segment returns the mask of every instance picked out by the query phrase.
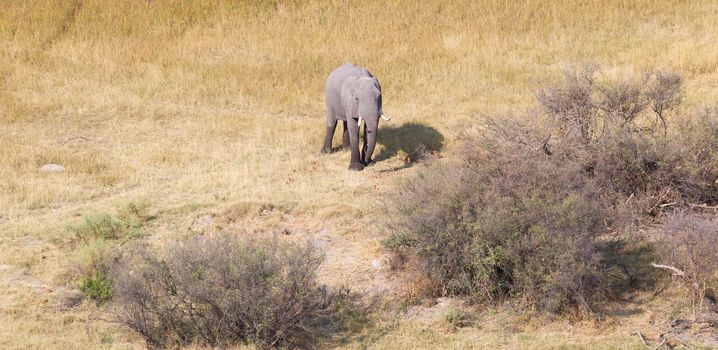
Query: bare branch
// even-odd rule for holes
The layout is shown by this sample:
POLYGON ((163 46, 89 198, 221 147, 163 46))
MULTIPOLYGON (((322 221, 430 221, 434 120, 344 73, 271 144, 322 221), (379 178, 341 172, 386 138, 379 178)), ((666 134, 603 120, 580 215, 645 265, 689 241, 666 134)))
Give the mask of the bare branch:
POLYGON ((692 345, 683 340, 683 339, 676 334, 674 333, 676 332, 671 332, 670 335, 679 341, 685 346, 688 348, 691 348, 692 346, 692 345))
POLYGON ((661 268, 670 270, 674 272, 674 275, 685 277, 686 273, 681 270, 675 267, 667 265, 663 265, 659 264, 651 263, 651 266, 658 268, 661 268))
POLYGON ((640 331, 638 331, 633 334, 637 334, 639 338, 643 344, 647 348, 652 350, 656 350, 663 346, 666 342, 667 340, 668 339, 662 336, 659 338, 662 340, 659 344, 654 347, 649 346, 642 335, 640 331))
POLYGON ((688 203, 690 207, 705 209, 714 210, 718 210, 718 206, 709 206, 706 204, 698 204, 688 203))
POLYGON ((76 136, 64 140, 59 143, 64 145, 69 142, 71 142, 77 140, 87 142, 93 141, 89 138, 84 136, 76 136))

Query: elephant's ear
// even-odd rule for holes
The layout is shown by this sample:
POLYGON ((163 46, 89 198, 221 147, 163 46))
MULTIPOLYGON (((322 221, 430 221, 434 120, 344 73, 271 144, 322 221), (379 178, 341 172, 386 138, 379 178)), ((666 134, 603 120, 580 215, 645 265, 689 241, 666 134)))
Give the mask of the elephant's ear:
POLYGON ((358 117, 358 108, 357 87, 356 85, 357 77, 348 77, 342 85, 341 94, 342 105, 345 111, 347 119, 354 118, 358 117))

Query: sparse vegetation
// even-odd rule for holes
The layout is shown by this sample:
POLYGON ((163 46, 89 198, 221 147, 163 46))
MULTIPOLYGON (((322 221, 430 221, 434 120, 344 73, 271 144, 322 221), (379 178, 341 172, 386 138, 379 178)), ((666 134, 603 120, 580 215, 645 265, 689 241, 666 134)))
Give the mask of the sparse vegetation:
POLYGON ((93 274, 83 277, 80 288, 85 295, 90 298, 95 300, 99 303, 107 301, 112 297, 112 284, 105 267, 93 269, 93 274))
POLYGON ((120 322, 138 333, 152 346, 174 346, 193 343, 203 343, 213 346, 250 342, 262 347, 271 347, 295 345, 305 341, 313 320, 323 314, 330 304, 329 294, 316 280, 316 272, 324 256, 311 245, 301 247, 282 243, 275 239, 267 242, 244 240, 226 234, 217 239, 201 237, 169 247, 165 257, 146 249, 140 249, 114 267, 116 296, 113 309, 120 322))
POLYGON ((67 228, 74 234, 74 240, 78 242, 85 243, 99 239, 105 240, 132 239, 141 237, 144 233, 144 227, 152 218, 148 211, 149 209, 149 203, 145 202, 134 202, 130 201, 119 209, 117 217, 105 212, 99 212, 85 215, 81 223, 67 228))
POLYGON ((148 201, 129 201, 122 206, 118 212, 118 217, 122 222, 125 225, 126 231, 125 235, 130 238, 138 238, 144 235, 145 231, 145 227, 153 217, 149 212, 150 205, 148 201))
POLYGON ((117 244, 113 241, 102 239, 95 239, 78 245, 74 251, 75 259, 81 275, 79 285, 80 289, 86 297, 95 301, 96 303, 101 304, 109 300, 112 296, 112 280, 108 272, 109 263, 117 253, 117 244))
POLYGON ((75 247, 75 253, 77 262, 82 275, 80 283, 80 290, 89 298, 94 300, 98 303, 104 303, 112 297, 112 277, 108 274, 109 264, 119 254, 121 244, 139 238, 145 234, 145 227, 152 218, 149 214, 149 203, 145 202, 130 201, 120 207, 117 218, 111 214, 102 212, 85 215, 80 224, 67 228, 74 235, 71 239, 75 247))
POLYGON ((123 237, 125 230, 124 224, 108 213, 97 213, 87 215, 83 218, 83 222, 77 226, 70 227, 70 230, 74 233, 75 237, 78 241, 87 242, 94 239, 117 239, 123 237))
POLYGON ((441 319, 444 323, 448 331, 456 331, 457 329, 470 326, 474 321, 474 315, 467 311, 460 308, 455 307, 451 307, 445 310, 441 316, 441 319))

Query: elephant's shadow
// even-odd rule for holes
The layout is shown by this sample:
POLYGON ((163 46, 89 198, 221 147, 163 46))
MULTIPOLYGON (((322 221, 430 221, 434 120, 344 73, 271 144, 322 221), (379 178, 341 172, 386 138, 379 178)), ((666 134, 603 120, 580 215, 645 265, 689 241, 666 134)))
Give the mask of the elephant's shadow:
POLYGON ((401 153, 406 157, 407 164, 412 164, 423 157, 427 154, 438 152, 443 148, 444 136, 434 128, 423 124, 414 122, 410 122, 399 126, 390 126, 384 127, 379 130, 378 143, 383 145, 383 149, 377 154, 374 160, 379 161, 385 160, 395 156, 401 153))

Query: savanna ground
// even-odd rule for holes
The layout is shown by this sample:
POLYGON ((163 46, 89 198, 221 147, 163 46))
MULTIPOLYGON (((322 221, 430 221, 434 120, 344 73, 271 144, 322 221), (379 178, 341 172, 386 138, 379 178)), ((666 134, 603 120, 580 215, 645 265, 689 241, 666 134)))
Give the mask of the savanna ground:
MULTIPOLYGON (((289 239, 312 238, 328 255, 320 274, 322 282, 366 295, 395 299, 402 289, 392 277, 381 244, 387 229, 381 224, 385 209, 383 197, 399 181, 425 166, 422 161, 414 162, 421 151, 433 152, 436 158, 450 158, 456 138, 478 114, 500 114, 529 107, 540 82, 557 78, 566 67, 586 63, 600 64, 609 74, 632 74, 659 67, 685 76, 686 106, 709 104, 718 99, 718 31, 718 4, 705 1, 524 1, 459 3, 439 1, 275 1, 259 2, 187 1, 4 1, 0 13, 0 325, 0 348, 135 348, 143 345, 137 337, 111 323, 101 321, 109 317, 91 301, 73 301, 79 283, 81 254, 70 243, 69 227, 91 212, 114 212, 129 202, 150 202, 152 217, 144 238, 156 243, 219 230, 256 235, 282 233, 289 239), (384 93, 384 111, 395 119, 381 124, 376 164, 361 172, 349 172, 347 153, 318 154, 324 131, 323 80, 333 68, 348 60, 370 69, 380 79, 384 93), (61 163, 67 171, 52 174, 38 171, 44 163, 61 163)), ((345 337, 326 345, 353 348, 642 348, 633 330, 655 335, 661 323, 670 321, 667 300, 625 306, 601 322, 531 319, 504 309, 481 312, 473 326, 454 330, 394 310, 345 337)))

